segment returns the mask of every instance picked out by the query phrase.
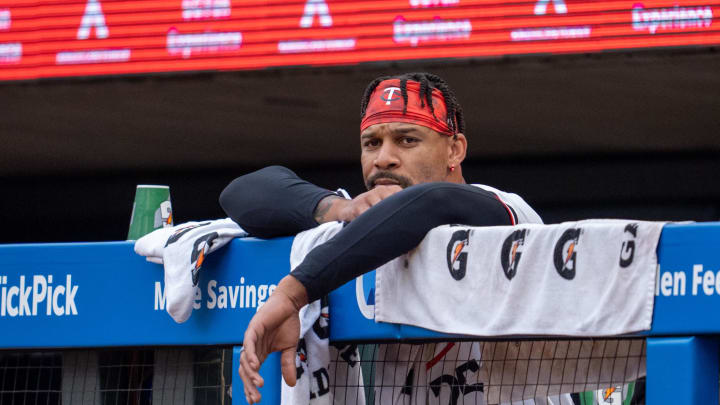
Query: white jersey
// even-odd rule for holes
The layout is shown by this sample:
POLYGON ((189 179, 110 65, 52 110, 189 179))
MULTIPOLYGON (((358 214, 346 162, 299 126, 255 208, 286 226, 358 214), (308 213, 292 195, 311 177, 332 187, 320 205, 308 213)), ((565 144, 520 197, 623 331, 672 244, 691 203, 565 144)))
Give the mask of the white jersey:
POLYGON ((479 184, 471 184, 474 186, 495 194, 503 205, 504 205, 509 209, 511 216, 514 216, 514 225, 522 223, 531 223, 542 224, 543 222, 539 215, 525 202, 523 198, 516 194, 502 191, 490 186, 479 184))

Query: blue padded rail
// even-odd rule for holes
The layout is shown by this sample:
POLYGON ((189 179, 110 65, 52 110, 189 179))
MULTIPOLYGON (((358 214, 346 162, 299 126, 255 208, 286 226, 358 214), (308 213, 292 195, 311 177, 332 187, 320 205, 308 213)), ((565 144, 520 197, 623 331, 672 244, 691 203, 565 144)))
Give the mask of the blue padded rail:
MULTIPOLYGON (((276 284, 289 270, 289 254, 292 238, 268 240, 247 238, 235 240, 228 246, 210 255, 201 271, 197 308, 187 322, 177 325, 164 310, 163 268, 135 255, 131 242, 1 245, 0 253, 0 348, 98 347, 152 345, 208 345, 241 343, 245 326, 276 284)), ((667 225, 664 229, 658 249, 660 268, 653 326, 648 335, 658 336, 713 335, 720 332, 720 252, 720 223, 667 225)), ((408 326, 376 323, 361 312, 372 311, 374 272, 349 283, 331 294, 331 336, 333 340, 432 338, 444 336, 434 332, 408 326)))

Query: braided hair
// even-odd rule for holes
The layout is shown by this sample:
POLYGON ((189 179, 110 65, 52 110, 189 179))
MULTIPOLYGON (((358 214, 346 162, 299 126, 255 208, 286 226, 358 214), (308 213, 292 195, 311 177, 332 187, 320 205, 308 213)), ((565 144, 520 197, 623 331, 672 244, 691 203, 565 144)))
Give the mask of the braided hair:
POLYGON ((407 81, 412 80, 420 83, 420 90, 421 108, 427 104, 433 117, 437 118, 434 113, 434 106, 432 102, 432 89, 435 88, 441 92, 447 107, 448 126, 457 133, 465 133, 465 123, 462 108, 456 98, 454 93, 443 79, 436 75, 429 73, 419 72, 421 73, 409 73, 393 76, 386 76, 380 77, 372 81, 367 87, 361 100, 361 119, 365 116, 370 97, 379 84, 384 81, 390 79, 399 79, 401 92, 404 103, 403 113, 407 113, 407 104, 408 100, 407 87, 407 81))

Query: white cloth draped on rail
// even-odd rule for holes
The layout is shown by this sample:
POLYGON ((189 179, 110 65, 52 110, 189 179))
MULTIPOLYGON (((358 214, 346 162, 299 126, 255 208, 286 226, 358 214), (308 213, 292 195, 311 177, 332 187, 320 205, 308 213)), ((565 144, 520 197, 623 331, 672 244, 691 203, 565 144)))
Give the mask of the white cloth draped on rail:
MULTIPOLYGON (((526 224, 512 227, 441 226, 432 230, 417 248, 379 268, 376 275, 375 320, 415 325, 444 332, 488 336, 526 335, 575 336, 607 336, 650 329, 657 258, 655 252, 663 224, 639 221, 587 220, 553 225, 526 224)), ((614 387, 645 375, 645 350, 642 340, 595 339, 591 340, 571 340, 464 342, 455 344, 407 345, 393 344, 380 348, 375 377, 375 401, 379 403, 415 403, 421 396, 435 404, 454 396, 453 384, 442 384, 442 378, 456 376, 458 368, 463 368, 463 397, 472 396, 475 403, 534 403, 553 403, 558 394, 614 387), (465 389, 482 385, 483 391, 465 389)), ((311 376, 322 375, 330 357, 327 339, 315 339, 311 325, 328 319, 317 300, 301 312, 303 340, 297 362, 308 380, 300 380, 297 389, 283 388, 283 404, 332 403, 333 390, 321 400, 315 393, 325 392, 322 380, 311 376)), ((341 224, 330 222, 296 237, 291 256, 291 267, 296 266, 311 248, 327 240, 342 228, 341 224)), ((339 379, 331 373, 327 379, 362 385, 362 374, 346 364, 339 379)), ((356 389, 348 397, 364 402, 363 389, 356 389)))
POLYGON ((550 225, 527 224, 516 226, 478 227, 456 226, 441 226, 430 231, 417 248, 379 268, 376 277, 375 316, 376 321, 415 325, 441 332, 485 336, 520 335, 607 336, 649 330, 651 325, 657 264, 656 250, 663 223, 619 220, 586 220, 550 225))
MULTIPOLYGON (((375 320, 414 325, 443 332, 483 336, 529 335, 607 336, 651 329, 657 262, 656 250, 663 224, 638 221, 603 220, 587 220, 553 225, 523 225, 512 227, 489 227, 441 226, 431 231, 416 249, 378 269, 376 276, 375 320)), ((558 394, 616 387, 645 375, 645 347, 642 339, 494 341, 477 344, 481 353, 477 377, 483 384, 484 400, 493 404, 537 398, 535 402, 558 394)))
POLYGON ((206 256, 224 246, 234 238, 247 236, 247 233, 229 218, 198 222, 188 222, 171 227, 158 229, 144 236, 136 241, 134 249, 137 254, 145 256, 147 261, 164 265, 164 283, 167 300, 166 311, 178 323, 185 322, 192 314, 192 307, 199 276, 199 272, 206 256))

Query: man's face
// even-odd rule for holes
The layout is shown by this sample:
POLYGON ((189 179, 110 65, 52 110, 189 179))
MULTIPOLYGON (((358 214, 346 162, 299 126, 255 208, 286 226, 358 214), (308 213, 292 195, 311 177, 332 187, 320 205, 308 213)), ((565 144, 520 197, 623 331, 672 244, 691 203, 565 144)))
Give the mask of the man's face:
POLYGON ((445 180, 447 176, 447 171, 450 152, 451 138, 426 127, 410 123, 394 122, 373 125, 365 129, 361 134, 361 161, 364 180, 368 191, 378 185, 386 185, 397 184, 404 188, 415 184, 445 180))

